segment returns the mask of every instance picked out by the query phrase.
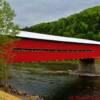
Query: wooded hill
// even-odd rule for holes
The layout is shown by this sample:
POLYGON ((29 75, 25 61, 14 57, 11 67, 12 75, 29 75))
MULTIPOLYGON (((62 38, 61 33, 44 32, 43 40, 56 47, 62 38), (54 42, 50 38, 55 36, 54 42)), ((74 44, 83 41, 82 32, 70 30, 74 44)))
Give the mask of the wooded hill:
POLYGON ((56 21, 45 23, 43 23, 31 26, 32 27, 26 27, 22 30, 33 32, 36 32, 48 34, 57 35, 69 37, 85 38, 87 39, 100 40, 100 6, 95 6, 97 7, 90 8, 80 12, 81 13, 77 13, 66 18, 62 18, 56 21))

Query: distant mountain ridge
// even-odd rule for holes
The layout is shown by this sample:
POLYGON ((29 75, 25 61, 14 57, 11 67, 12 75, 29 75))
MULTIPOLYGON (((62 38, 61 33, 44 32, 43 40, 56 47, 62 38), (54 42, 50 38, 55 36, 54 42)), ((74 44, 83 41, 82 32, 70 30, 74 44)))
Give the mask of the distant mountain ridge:
POLYGON ((47 34, 57 35, 69 37, 83 38, 96 40, 100 40, 100 6, 96 6, 96 7, 89 8, 85 10, 80 12, 81 13, 77 13, 66 18, 62 18, 56 21, 45 23, 43 23, 31 26, 32 27, 26 27, 22 30, 33 32, 37 32, 47 34))

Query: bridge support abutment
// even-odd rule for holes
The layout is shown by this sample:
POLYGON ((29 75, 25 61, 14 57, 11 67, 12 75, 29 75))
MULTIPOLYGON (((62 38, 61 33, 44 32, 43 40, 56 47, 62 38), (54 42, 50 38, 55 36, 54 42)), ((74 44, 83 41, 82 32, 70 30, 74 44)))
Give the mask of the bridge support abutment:
POLYGON ((82 73, 96 73, 95 59, 81 59, 79 65, 79 72, 82 73))

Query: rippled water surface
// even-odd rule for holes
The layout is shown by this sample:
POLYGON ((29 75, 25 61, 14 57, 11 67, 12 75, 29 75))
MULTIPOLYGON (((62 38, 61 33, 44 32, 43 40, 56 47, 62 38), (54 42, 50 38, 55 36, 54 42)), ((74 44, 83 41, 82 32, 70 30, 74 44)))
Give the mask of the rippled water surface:
POLYGON ((80 96, 78 95, 85 96, 87 95, 94 96, 92 95, 96 96, 100 95, 100 78, 88 77, 81 77, 65 75, 51 75, 53 74, 46 75, 32 74, 29 72, 24 70, 22 71, 13 69, 12 74, 11 83, 14 88, 20 91, 21 91, 25 92, 29 94, 42 96, 46 100, 67 100, 68 96, 80 96))

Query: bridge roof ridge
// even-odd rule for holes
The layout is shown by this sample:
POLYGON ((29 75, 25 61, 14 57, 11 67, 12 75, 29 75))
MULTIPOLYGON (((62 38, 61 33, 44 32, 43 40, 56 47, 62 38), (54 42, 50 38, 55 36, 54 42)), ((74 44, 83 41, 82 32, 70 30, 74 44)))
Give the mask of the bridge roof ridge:
POLYGON ((53 41, 66 42, 78 43, 87 44, 93 44, 100 45, 100 42, 98 41, 91 40, 85 39, 74 38, 61 36, 50 35, 44 34, 33 32, 20 31, 16 36, 18 37, 25 38, 35 39, 46 40, 53 41))

